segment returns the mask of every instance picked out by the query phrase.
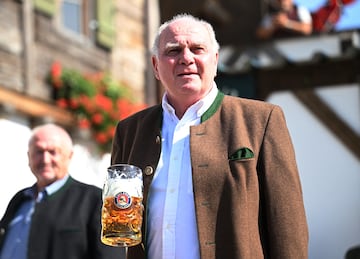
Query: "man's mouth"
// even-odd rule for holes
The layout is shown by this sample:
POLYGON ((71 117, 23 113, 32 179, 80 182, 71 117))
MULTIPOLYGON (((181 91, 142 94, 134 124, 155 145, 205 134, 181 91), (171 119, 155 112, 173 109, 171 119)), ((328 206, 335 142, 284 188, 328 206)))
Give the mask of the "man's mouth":
POLYGON ((191 72, 186 72, 182 73, 180 73, 177 75, 182 77, 183 76, 188 76, 197 75, 197 73, 191 72))

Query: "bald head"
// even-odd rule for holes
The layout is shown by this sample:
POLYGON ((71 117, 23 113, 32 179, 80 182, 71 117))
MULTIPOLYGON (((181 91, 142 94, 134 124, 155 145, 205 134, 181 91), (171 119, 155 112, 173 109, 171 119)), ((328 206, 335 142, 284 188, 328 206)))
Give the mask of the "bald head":
POLYGON ((215 52, 218 52, 220 47, 218 42, 216 38, 215 32, 211 24, 206 21, 188 14, 180 14, 175 16, 171 19, 165 22, 160 26, 158 30, 152 47, 152 51, 153 55, 158 56, 159 52, 159 49, 160 39, 163 32, 165 30, 172 24, 183 20, 188 22, 191 23, 197 23, 201 25, 205 28, 208 33, 210 41, 212 47, 215 52))
POLYGON ((70 135, 62 128, 53 124, 44 124, 33 129, 29 142, 28 149, 29 166, 34 175, 37 179, 37 184, 40 189, 64 177, 68 174, 68 169, 73 153, 73 144, 70 135))
POLYGON ((42 125, 35 127, 32 131, 32 132, 31 136, 29 140, 29 146, 37 139, 39 135, 45 135, 52 136, 57 138, 62 142, 63 148, 67 149, 68 150, 72 150, 73 144, 72 140, 69 134, 62 128, 54 124, 44 124, 46 125, 42 125))

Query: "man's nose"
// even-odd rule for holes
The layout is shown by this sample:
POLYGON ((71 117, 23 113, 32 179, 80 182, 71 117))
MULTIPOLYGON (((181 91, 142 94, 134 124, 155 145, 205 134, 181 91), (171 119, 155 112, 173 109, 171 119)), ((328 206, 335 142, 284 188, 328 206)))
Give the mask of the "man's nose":
POLYGON ((180 60, 181 65, 182 64, 187 64, 185 65, 191 64, 194 60, 194 56, 190 49, 186 48, 185 47, 181 53, 180 60))
POLYGON ((48 162, 51 161, 51 154, 48 152, 43 152, 43 160, 44 162, 48 162))

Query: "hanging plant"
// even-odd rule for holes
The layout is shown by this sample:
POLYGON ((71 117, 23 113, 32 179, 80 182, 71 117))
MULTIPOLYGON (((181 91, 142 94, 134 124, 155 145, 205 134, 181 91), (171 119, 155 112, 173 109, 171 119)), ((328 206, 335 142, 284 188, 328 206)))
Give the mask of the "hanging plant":
POLYGON ((49 82, 53 88, 55 102, 57 106, 68 110, 74 112, 77 118, 77 124, 80 129, 89 129, 101 152, 109 152, 114 134, 117 122, 146 107, 144 104, 135 101, 128 88, 113 79, 109 74, 101 72, 97 73, 84 75, 73 69, 63 68, 59 62, 54 62, 49 73, 49 82))

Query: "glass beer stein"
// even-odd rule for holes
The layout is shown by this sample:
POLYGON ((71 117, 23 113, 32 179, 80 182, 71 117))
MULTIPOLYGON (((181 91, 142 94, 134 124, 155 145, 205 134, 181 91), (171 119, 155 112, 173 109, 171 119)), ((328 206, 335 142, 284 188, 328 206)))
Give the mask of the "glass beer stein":
POLYGON ((133 165, 123 164, 116 164, 111 166, 107 169, 108 173, 103 189, 103 203, 101 215, 102 228, 101 235, 101 241, 105 244, 112 246, 128 247, 140 244, 142 239, 141 232, 143 209, 142 199, 143 197, 143 186, 142 173, 141 169, 133 165))

